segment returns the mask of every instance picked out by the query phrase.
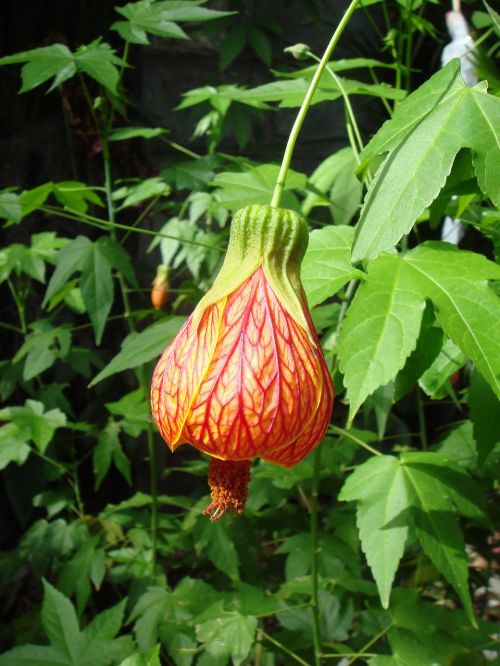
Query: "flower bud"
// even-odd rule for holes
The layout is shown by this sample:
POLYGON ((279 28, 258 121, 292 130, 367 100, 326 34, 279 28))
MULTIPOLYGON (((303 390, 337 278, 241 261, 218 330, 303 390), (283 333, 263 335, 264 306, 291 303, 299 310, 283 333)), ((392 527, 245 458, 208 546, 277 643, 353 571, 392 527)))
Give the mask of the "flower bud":
POLYGON ((162 264, 157 267, 157 272, 152 285, 151 296, 151 303, 156 310, 161 310, 165 305, 168 299, 169 290, 168 273, 168 268, 162 264))

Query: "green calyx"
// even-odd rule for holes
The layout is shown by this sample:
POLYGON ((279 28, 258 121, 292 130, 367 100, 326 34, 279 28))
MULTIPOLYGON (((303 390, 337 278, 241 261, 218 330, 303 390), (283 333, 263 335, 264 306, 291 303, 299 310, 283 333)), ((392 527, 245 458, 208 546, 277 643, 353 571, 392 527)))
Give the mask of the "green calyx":
POLYGON ((233 292, 261 266, 274 292, 288 313, 309 333, 309 326, 304 313, 305 300, 300 279, 300 266, 308 245, 308 231, 305 223, 299 215, 293 211, 264 205, 254 204, 237 211, 232 222, 228 250, 223 264, 211 288, 198 304, 194 314, 194 318, 199 318, 207 307, 221 300, 233 292))

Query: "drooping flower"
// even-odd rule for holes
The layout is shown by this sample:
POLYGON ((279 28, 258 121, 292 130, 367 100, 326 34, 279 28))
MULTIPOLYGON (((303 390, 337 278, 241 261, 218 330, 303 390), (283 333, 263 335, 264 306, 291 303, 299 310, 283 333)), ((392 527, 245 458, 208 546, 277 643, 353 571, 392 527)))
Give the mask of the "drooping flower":
POLYGON ((228 252, 223 265, 214 283, 160 359, 154 372, 151 391, 152 412, 161 434, 172 451, 187 442, 211 457, 209 480, 212 502, 205 512, 215 521, 227 510, 241 514, 246 500, 251 460, 256 457, 288 467, 295 465, 321 442, 329 422, 333 404, 333 384, 310 316, 300 278, 300 265, 307 246, 308 237, 306 225, 295 212, 261 205, 252 205, 237 212, 232 223, 228 252))

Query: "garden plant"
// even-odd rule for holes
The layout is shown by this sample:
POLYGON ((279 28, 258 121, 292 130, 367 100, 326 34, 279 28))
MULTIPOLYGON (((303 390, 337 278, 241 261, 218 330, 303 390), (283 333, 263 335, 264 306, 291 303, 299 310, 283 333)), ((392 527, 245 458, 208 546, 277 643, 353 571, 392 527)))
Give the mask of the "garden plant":
MULTIPOLYGON (((500 16, 487 2, 450 3, 433 0, 277 1, 270 16, 244 0, 141 0, 111 7, 109 28, 82 44, 61 37, 0 58, 3 98, 16 109, 15 85, 25 104, 57 99, 68 155, 68 177, 1 184, 0 213, 3 229, 0 265, 2 356, 0 362, 0 549, 0 666, 247 666, 310 665, 430 666, 499 664, 500 312, 498 281, 500 277, 500 79, 494 62, 499 49, 500 16), (153 121, 137 98, 137 66, 151 49, 188 42, 212 45, 219 59, 215 79, 196 89, 186 86, 166 122, 153 121), (300 150, 312 129, 322 137, 329 112, 340 126, 338 146, 322 140, 323 157, 309 169, 300 150), (285 25, 288 10, 310 17, 321 37, 321 48, 289 42, 285 25), (465 52, 439 62, 448 34, 460 26, 465 52), (344 43, 359 21, 373 50, 344 43), (259 69, 259 85, 236 77, 249 60, 259 69), (287 138, 269 136, 277 118, 288 118, 287 138), (177 136, 180 116, 191 140, 177 136), (323 17, 334 6, 335 25, 323 17)), ((175 58, 165 57, 164 68, 176 68, 175 58)))

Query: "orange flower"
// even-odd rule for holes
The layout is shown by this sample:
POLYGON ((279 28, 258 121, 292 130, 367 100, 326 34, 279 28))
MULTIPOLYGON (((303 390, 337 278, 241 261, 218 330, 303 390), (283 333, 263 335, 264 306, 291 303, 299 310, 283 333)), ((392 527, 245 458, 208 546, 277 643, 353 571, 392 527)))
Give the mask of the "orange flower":
POLYGON ((211 456, 209 481, 213 500, 206 512, 219 519, 227 509, 240 514, 245 504, 251 459, 257 457, 289 467, 299 462, 322 440, 329 422, 333 403, 333 385, 309 313, 299 276, 300 264, 307 246, 307 228, 295 212, 255 205, 237 212, 233 221, 228 252, 223 266, 213 285, 162 356, 154 372, 151 394, 153 415, 162 436, 173 452, 180 444, 188 443, 211 456))

